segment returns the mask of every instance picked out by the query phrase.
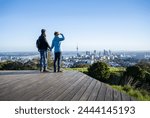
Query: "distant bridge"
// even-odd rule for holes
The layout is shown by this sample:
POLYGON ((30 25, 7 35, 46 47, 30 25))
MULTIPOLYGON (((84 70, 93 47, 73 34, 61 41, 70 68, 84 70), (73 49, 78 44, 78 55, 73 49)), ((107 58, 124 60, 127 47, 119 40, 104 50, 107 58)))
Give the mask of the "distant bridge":
POLYGON ((80 72, 74 71, 65 71, 62 73, 41 73, 38 71, 34 71, 28 70, 30 71, 0 71, 0 100, 3 101, 130 101, 134 100, 133 98, 125 94, 113 89, 108 85, 104 83, 100 82, 95 79, 88 76, 80 72))

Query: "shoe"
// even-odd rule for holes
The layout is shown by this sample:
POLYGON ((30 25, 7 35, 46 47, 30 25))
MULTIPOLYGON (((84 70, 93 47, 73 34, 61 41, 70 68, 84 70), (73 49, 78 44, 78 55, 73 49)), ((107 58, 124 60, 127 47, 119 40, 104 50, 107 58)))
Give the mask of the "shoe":
POLYGON ((40 72, 43 72, 43 70, 44 69, 40 68, 40 72))
POLYGON ((43 70, 43 72, 50 72, 50 71, 46 69, 47 70, 43 70))
POLYGON ((57 72, 64 72, 61 70, 59 71, 57 72))

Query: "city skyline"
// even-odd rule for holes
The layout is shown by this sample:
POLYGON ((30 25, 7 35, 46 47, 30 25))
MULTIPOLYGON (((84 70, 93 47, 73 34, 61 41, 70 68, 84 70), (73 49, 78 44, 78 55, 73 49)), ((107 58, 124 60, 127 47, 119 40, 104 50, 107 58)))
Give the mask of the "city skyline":
POLYGON ((142 50, 150 51, 150 46, 149 48, 150 40, 150 0, 92 0, 56 0, 18 0, 0 0, 0 33, 1 31, 0 40, 0 52, 5 51, 10 51, 8 52, 17 51, 37 51, 35 43, 40 34, 40 30, 43 28, 46 29, 47 39, 50 45, 53 38, 54 31, 58 31, 62 32, 65 36, 65 40, 62 44, 62 51, 76 51, 76 48, 78 45, 79 51, 94 50, 110 50, 115 51, 119 50, 130 51, 144 51, 142 50))

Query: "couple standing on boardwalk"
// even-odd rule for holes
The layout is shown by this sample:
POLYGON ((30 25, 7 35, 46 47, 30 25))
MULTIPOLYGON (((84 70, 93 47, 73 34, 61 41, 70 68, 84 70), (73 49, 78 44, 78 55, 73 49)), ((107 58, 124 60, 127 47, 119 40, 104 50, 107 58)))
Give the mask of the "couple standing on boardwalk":
POLYGON ((43 72, 48 72, 47 67, 47 52, 49 48, 51 52, 54 47, 54 55, 55 53, 54 60, 54 72, 56 72, 56 61, 57 63, 57 72, 61 72, 60 69, 61 54, 61 50, 60 45, 61 45, 61 41, 65 40, 65 39, 64 35, 58 32, 54 32, 54 37, 52 41, 51 47, 50 48, 48 41, 47 43, 46 34, 45 32, 47 31, 44 29, 42 29, 41 32, 41 34, 38 39, 36 43, 38 50, 40 53, 40 71, 43 72), (61 38, 60 36, 61 34, 61 38))

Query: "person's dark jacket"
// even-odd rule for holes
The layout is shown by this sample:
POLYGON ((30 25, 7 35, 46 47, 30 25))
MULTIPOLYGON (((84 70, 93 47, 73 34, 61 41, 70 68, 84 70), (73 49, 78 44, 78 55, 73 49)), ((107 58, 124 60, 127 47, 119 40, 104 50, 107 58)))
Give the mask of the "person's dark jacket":
POLYGON ((50 47, 47 41, 45 36, 41 35, 38 40, 39 40, 39 43, 40 47, 39 45, 38 50, 47 50, 49 47, 50 49, 50 47))

